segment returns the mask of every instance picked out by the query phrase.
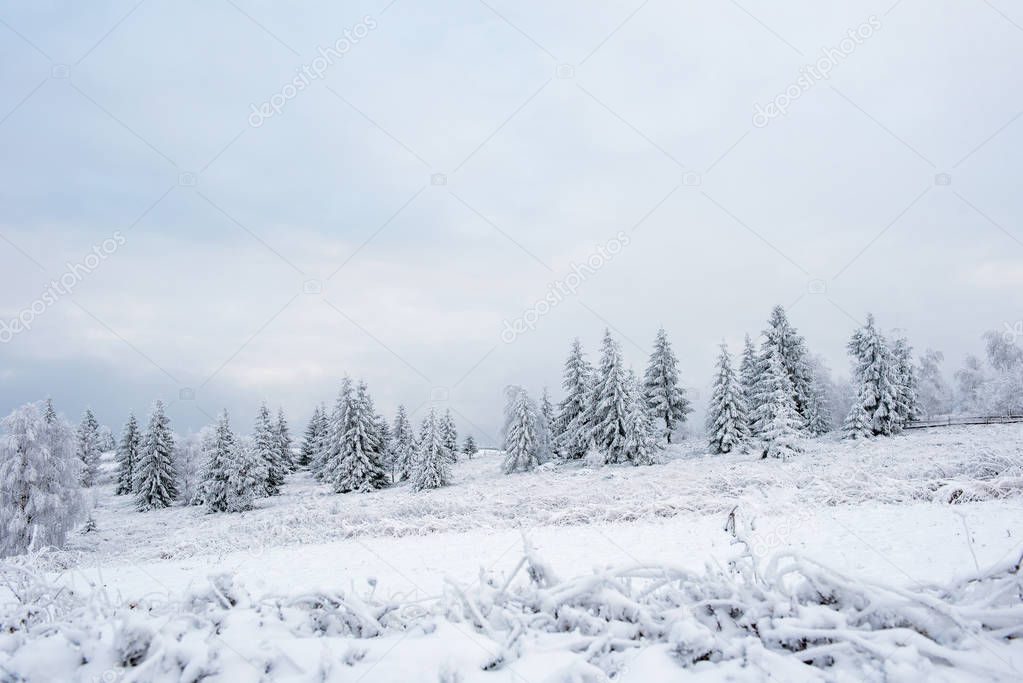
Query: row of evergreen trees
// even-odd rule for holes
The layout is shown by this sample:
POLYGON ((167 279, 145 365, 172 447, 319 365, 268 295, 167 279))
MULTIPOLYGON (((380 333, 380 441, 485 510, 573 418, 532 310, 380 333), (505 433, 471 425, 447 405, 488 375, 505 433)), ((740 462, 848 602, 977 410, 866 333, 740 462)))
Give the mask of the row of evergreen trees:
MULTIPOLYGON (((799 450, 799 439, 830 431, 831 413, 822 383, 814 375, 804 340, 789 323, 781 306, 773 310, 758 351, 747 335, 738 375, 733 371, 731 354, 722 342, 706 422, 710 448, 713 453, 726 453, 737 449, 748 450, 754 438, 760 443, 762 457, 783 457, 799 450)), ((844 426, 845 436, 855 438, 895 434, 918 413, 916 394, 916 375, 910 346, 904 338, 897 338, 892 346, 877 330, 872 316, 868 316, 866 324, 855 332, 847 348, 853 360, 856 394, 844 426)))

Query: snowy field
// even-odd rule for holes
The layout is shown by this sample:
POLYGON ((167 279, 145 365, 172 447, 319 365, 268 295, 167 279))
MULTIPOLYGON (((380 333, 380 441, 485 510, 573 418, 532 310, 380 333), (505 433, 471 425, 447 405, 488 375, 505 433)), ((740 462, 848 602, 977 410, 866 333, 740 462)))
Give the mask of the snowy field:
POLYGON ((39 591, 46 612, 37 641, 6 662, 0 638, 0 672, 10 680, 62 680, 73 670, 79 680, 499 681, 822 680, 1021 680, 1023 647, 1005 644, 980 631, 1023 627, 1018 562, 1023 544, 1023 424, 928 430, 864 442, 822 441, 788 462, 758 460, 749 455, 705 456, 694 442, 675 447, 667 461, 652 467, 587 467, 580 463, 557 463, 533 473, 501 475, 495 451, 456 465, 454 485, 415 494, 402 487, 364 494, 334 495, 303 472, 291 475, 280 497, 260 500, 258 510, 217 516, 189 506, 139 513, 107 483, 96 488, 95 532, 73 536, 67 549, 18 562, 53 582, 47 587, 25 580, 22 591, 39 591), (738 601, 739 596, 763 609, 758 636, 731 624, 713 633, 694 603, 738 601), (814 667, 769 643, 802 640, 827 628, 863 629, 856 619, 880 619, 891 633, 848 634, 820 650, 814 667), (75 636, 96 656, 81 666, 70 662, 74 648, 60 643, 75 636), (130 666, 132 648, 164 648, 162 657, 147 657, 145 670, 130 666), (983 583, 957 583, 993 565, 1002 569, 983 583), (806 584, 829 598, 804 605, 806 584), (981 619, 978 605, 1010 626, 981 619), (767 619, 792 621, 763 633, 767 619), (610 566, 626 572, 630 578, 607 578, 610 566), (998 586, 977 598, 971 586, 998 586), (73 624, 69 631, 44 626, 49 623, 73 624), (669 629, 659 618, 674 613, 669 629), (531 560, 522 566, 527 541, 531 560))

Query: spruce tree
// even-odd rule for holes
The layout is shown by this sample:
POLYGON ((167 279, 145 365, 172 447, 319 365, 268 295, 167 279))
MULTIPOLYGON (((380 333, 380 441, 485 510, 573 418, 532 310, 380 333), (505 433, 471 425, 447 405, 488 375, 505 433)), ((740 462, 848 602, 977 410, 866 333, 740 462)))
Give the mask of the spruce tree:
POLYGON ((277 442, 280 460, 288 471, 295 471, 297 468, 297 464, 292 452, 292 439, 288 425, 282 408, 278 408, 277 419, 275 426, 275 434, 277 442))
POLYGON ((81 471, 81 485, 89 488, 95 484, 99 469, 100 456, 99 431, 99 424, 91 410, 87 408, 84 413, 76 433, 77 454, 82 464, 81 471))
POLYGON ((606 463, 624 462, 624 444, 628 431, 627 425, 628 415, 628 377, 623 364, 620 346, 611 336, 610 331, 606 330, 602 344, 601 359, 596 375, 591 412, 592 438, 596 447, 603 455, 606 463))
POLYGON ((918 397, 918 385, 917 370, 912 357, 912 349, 905 337, 898 337, 892 347, 893 371, 896 380, 897 400, 896 412, 901 426, 917 418, 921 413, 918 397))
POLYGON ((0 422, 5 438, 0 456, 0 557, 20 554, 49 546, 62 547, 70 531, 82 516, 84 503, 80 487, 80 460, 76 457, 74 434, 71 427, 52 410, 52 406, 33 403, 18 408, 0 422))
POLYGON ((255 450, 251 441, 239 437, 234 445, 230 467, 230 472, 228 493, 227 512, 241 512, 251 509, 254 505, 255 500, 265 496, 265 488, 268 477, 267 464, 255 450))
POLYGON ((558 448, 564 457, 574 459, 583 457, 589 448, 592 438, 590 419, 592 415, 591 405, 592 395, 593 369, 583 354, 581 342, 577 337, 572 343, 569 355, 564 365, 563 386, 567 394, 559 405, 554 436, 558 448))
POLYGON ((322 421, 321 410, 321 406, 316 406, 305 431, 297 463, 301 467, 309 467, 313 461, 319 445, 320 435, 320 429, 322 421))
POLYGON ((741 387, 732 367, 732 360, 726 344, 722 341, 717 364, 717 371, 707 413, 706 424, 711 452, 715 454, 729 453, 738 448, 745 449, 750 437, 748 426, 749 421, 741 387))
MULTIPOLYGON (((854 333, 847 347, 854 362, 854 381, 857 387, 857 401, 866 413, 872 434, 888 436, 902 429, 898 412, 899 395, 893 365, 892 355, 885 340, 875 326, 873 316, 868 314, 866 325, 854 333)), ((859 410, 854 403, 849 418, 859 410)))
POLYGON ((478 448, 472 435, 470 434, 466 436, 463 448, 463 451, 471 461, 472 457, 478 453, 478 448))
POLYGON ((266 496, 274 496, 279 494, 287 471, 287 466, 281 456, 280 446, 274 425, 267 405, 263 402, 257 412, 252 437, 252 450, 254 454, 265 466, 266 478, 264 486, 266 496))
POLYGON ((343 439, 349 428, 349 417, 352 401, 352 383, 350 378, 346 376, 343 380, 341 388, 333 410, 330 416, 329 422, 320 452, 320 458, 317 463, 316 474, 317 479, 327 482, 332 482, 341 476, 338 469, 340 465, 343 439))
POLYGON ((544 386, 542 391, 540 403, 540 411, 545 423, 546 429, 552 440, 555 438, 556 424, 556 417, 553 405, 550 399, 548 388, 544 386))
MULTIPOLYGON (((200 476, 200 481, 193 504, 201 504, 210 512, 219 512, 228 511, 231 506, 232 498, 231 480, 235 465, 237 440, 230 427, 228 411, 224 410, 218 418, 213 434, 203 445, 206 457, 200 476)), ((261 489, 264 484, 260 482, 261 489)))
MULTIPOLYGON (((813 377, 805 342, 788 320, 783 307, 777 305, 772 311, 767 327, 763 333, 764 339, 759 360, 760 377, 762 381, 768 368, 770 354, 776 350, 792 388, 792 397, 800 420, 799 427, 801 431, 805 430, 812 417, 812 391, 813 377)), ((758 396, 755 400, 759 403, 759 394, 765 393, 766 387, 755 387, 755 392, 758 396)))
POLYGON ((177 476, 173 461, 174 441, 163 403, 157 400, 154 404, 147 429, 143 437, 138 462, 134 472, 135 480, 134 486, 136 505, 140 511, 144 511, 168 507, 178 495, 177 476))
POLYGON ((458 440, 458 434, 454 419, 451 413, 450 409, 446 409, 442 424, 442 433, 444 444, 450 454, 453 462, 457 462, 458 448, 457 444, 458 440))
POLYGON ((409 421, 405 405, 399 405, 397 411, 392 432, 394 456, 394 481, 407 481, 411 475, 415 456, 415 447, 413 429, 409 421))
POLYGON ((772 348, 767 359, 767 370, 761 382, 761 403, 756 416, 756 423, 761 426, 760 438, 763 442, 762 457, 784 458, 801 450, 798 443, 802 421, 796 409, 791 382, 783 365, 781 355, 777 348, 772 348))
POLYGON ((667 442, 671 444, 671 435, 686 419, 687 414, 692 411, 684 389, 679 382, 678 362, 663 327, 657 333, 654 345, 644 377, 643 396, 649 412, 666 438, 667 442))
POLYGON ((814 436, 820 436, 832 430, 832 414, 827 393, 827 389, 815 376, 812 388, 811 400, 809 406, 809 420, 807 424, 807 431, 814 436))
POLYGON ((845 439, 852 439, 869 438, 873 436, 873 432, 871 425, 870 417, 864 406, 863 386, 854 398, 850 411, 845 420, 843 426, 843 434, 845 439))
POLYGON ((623 448, 625 459, 635 465, 652 465, 657 448, 657 429, 654 424, 642 389, 634 374, 630 372, 628 380, 628 393, 627 432, 623 448))
POLYGON ((451 458, 447 451, 442 439, 441 427, 433 409, 422 423, 411 481, 411 488, 415 491, 437 488, 450 484, 451 480, 450 467, 451 458))
POLYGON ((338 465, 332 470, 332 476, 329 482, 336 493, 363 492, 385 487, 389 481, 382 463, 381 446, 376 427, 376 414, 365 383, 360 381, 348 411, 347 429, 341 440, 338 465))
POLYGON ((545 452, 546 430, 545 420, 540 410, 522 387, 512 386, 505 389, 506 396, 505 419, 503 430, 505 444, 505 457, 502 464, 502 469, 506 474, 518 471, 528 471, 543 463, 547 456, 545 452))
POLYGON ((757 389, 762 371, 756 348, 748 333, 744 341, 744 346, 739 369, 739 376, 743 399, 747 412, 747 429, 752 435, 754 426, 751 417, 756 411, 759 406, 757 389))
POLYGON ((123 430, 122 438, 117 450, 117 483, 115 491, 115 495, 125 495, 133 493, 134 477, 134 470, 139 459, 139 453, 141 445, 141 436, 137 420, 132 412, 123 430))

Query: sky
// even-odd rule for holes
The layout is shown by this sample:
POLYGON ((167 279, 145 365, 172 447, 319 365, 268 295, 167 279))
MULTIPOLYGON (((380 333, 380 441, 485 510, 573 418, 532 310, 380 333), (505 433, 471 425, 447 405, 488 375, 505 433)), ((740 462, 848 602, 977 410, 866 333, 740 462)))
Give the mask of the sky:
POLYGON ((659 325, 667 330, 697 405, 706 399, 720 342, 739 352, 744 334, 758 335, 776 303, 837 375, 848 374, 845 341, 870 312, 884 330, 900 329, 917 349, 941 349, 950 374, 988 329, 1023 329, 1023 235, 1019 173, 1023 139, 1023 10, 1004 0, 671 3, 663 0, 594 3, 473 0, 272 3, 266 0, 131 1, 0 3, 0 412, 49 395, 73 422, 87 405, 114 430, 161 398, 179 432, 200 428, 226 407, 240 429, 249 426, 260 401, 284 408, 299 433, 316 403, 333 401, 344 374, 366 379, 379 409, 390 416, 401 402, 419 419, 432 407, 452 410, 461 430, 496 445, 505 384, 513 383, 560 398, 561 367, 573 336, 594 356, 606 327, 621 341, 627 363, 641 372, 659 325))

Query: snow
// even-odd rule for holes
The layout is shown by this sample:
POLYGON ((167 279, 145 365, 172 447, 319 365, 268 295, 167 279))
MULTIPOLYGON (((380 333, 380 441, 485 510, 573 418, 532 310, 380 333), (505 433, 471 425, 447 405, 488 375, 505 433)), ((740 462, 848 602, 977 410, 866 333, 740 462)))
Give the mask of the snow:
MULTIPOLYGON (((304 472, 289 475, 280 496, 256 501, 257 509, 238 514, 206 514, 202 508, 180 506, 140 513, 108 483, 97 487, 96 531, 71 538, 68 548, 14 561, 46 570, 66 599, 83 600, 62 617, 84 633, 94 658, 78 668, 66 635, 35 635, 14 653, 12 636, 0 636, 0 681, 6 666, 31 680, 96 679, 111 671, 141 680, 185 680, 170 661, 190 662, 196 672, 214 672, 212 680, 259 680, 266 664, 273 669, 263 680, 463 681, 603 681, 611 671, 621 681, 698 680, 894 680, 994 680, 1023 669, 1022 647, 984 636, 984 649, 948 629, 911 645, 902 632, 866 632, 893 654, 883 661, 839 647, 841 662, 830 670, 801 664, 783 645, 743 632, 713 635, 723 655, 682 668, 680 652, 700 649, 711 634, 697 617, 676 618, 673 627, 619 649, 585 630, 560 633, 529 625, 509 649, 508 640, 523 612, 495 597, 493 584, 531 605, 605 572, 640 566, 667 568, 693 576, 689 590, 736 590, 774 619, 774 628, 800 628, 853 618, 864 607, 849 595, 881 596, 910 619, 921 596, 955 605, 977 599, 966 586, 1001 585, 992 577, 971 585, 957 583, 984 568, 1018 560, 1023 548, 1023 425, 995 425, 917 431, 892 438, 851 442, 807 441, 803 453, 784 461, 760 460, 749 454, 707 455, 697 441, 675 445, 663 463, 648 467, 585 467, 581 462, 549 463, 531 473, 500 474, 501 452, 487 451, 453 465, 453 485, 416 493, 404 485, 370 493, 337 495, 304 472), (307 629, 313 609, 302 596, 333 596, 356 602, 370 615, 398 602, 405 607, 381 619, 380 633, 370 638, 339 632, 315 635, 307 629), (725 524, 734 509, 735 527, 766 573, 771 556, 801 577, 754 590, 728 573, 740 548, 725 524), (164 653, 143 671, 113 661, 153 632, 164 653), (799 581, 835 587, 838 607, 810 602, 789 615, 799 581), (549 582, 533 585, 521 569, 526 538, 535 571, 549 582), (124 611, 127 604, 162 605, 161 620, 144 610, 124 611), (503 652, 508 665, 486 673, 480 667, 503 652), (237 593, 236 608, 216 603, 237 593), (208 623, 220 624, 218 637, 208 636, 208 623)), ((592 593, 594 604, 647 604, 652 619, 665 615, 663 603, 645 603, 638 578, 592 593)), ((1020 609, 1018 573, 1013 596, 1005 610, 1020 609)), ((608 629, 631 629, 627 620, 609 622, 608 629)))

